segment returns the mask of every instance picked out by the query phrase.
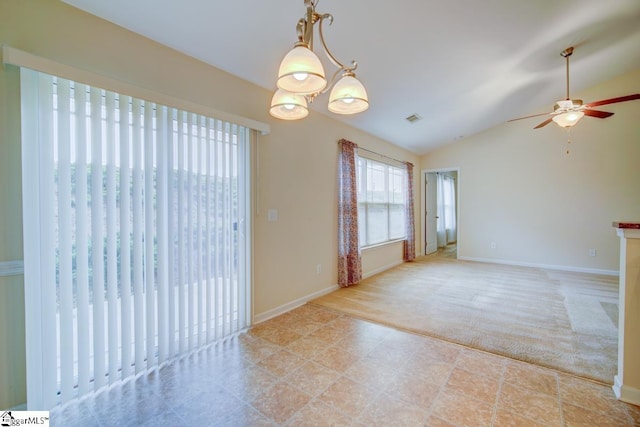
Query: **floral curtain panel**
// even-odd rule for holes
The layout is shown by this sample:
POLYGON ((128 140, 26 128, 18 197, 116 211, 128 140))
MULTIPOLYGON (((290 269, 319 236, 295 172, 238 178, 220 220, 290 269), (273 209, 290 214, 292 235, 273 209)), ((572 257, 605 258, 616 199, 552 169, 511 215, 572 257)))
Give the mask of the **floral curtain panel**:
POLYGON ((339 145, 340 149, 338 179, 339 183, 338 220, 338 283, 340 287, 346 287, 359 283, 362 277, 362 269, 358 235, 358 213, 356 171, 356 153, 357 145, 353 142, 342 139, 339 145))
POLYGON ((413 180, 413 164, 409 162, 406 162, 407 179, 406 190, 406 197, 405 201, 406 205, 406 217, 405 221, 406 231, 406 238, 403 245, 403 257, 404 261, 413 261, 415 258, 415 235, 414 212, 413 180))

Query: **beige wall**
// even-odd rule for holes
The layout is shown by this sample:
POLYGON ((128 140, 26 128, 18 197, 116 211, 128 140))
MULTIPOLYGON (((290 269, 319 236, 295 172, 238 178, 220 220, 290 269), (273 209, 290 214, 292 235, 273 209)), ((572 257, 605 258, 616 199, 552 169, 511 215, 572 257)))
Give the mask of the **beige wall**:
MULTIPOLYGON (((422 169, 459 168, 459 256, 537 265, 561 266, 589 270, 617 271, 619 258, 618 239, 610 224, 615 220, 640 221, 640 166, 640 100, 626 103, 599 107, 603 110, 615 112, 614 116, 604 120, 586 117, 569 133, 553 124, 537 130, 531 129, 544 119, 530 119, 504 124, 423 156, 421 162, 422 169), (589 248, 596 248, 597 257, 589 257, 589 248), (490 242, 496 242, 496 249, 491 249, 490 242)), ((574 95, 587 102, 640 92, 640 70, 633 72, 574 95)))
MULTIPOLYGON (((337 281, 337 176, 338 140, 343 137, 371 150, 414 163, 414 183, 419 177, 418 157, 388 143, 349 128, 313 111, 307 122, 285 123, 271 121, 272 131, 270 135, 260 137, 259 150, 260 167, 257 173, 257 181, 259 196, 257 209, 255 249, 256 253, 254 313, 259 316, 286 304, 335 285, 337 281), (268 222, 266 217, 267 209, 278 210, 278 222, 268 222), (315 274, 318 263, 321 267, 321 274, 315 274)), ((402 261, 402 250, 394 251, 394 244, 384 247, 385 257, 378 257, 370 250, 363 252, 363 266, 365 274, 402 261)), ((416 200, 416 221, 417 217, 419 199, 416 200)))
MULTIPOLYGON (((17 68, 0 69, 0 262, 22 260, 22 220, 20 207, 21 203, 21 162, 19 138, 20 130, 19 126, 8 125, 8 123, 19 123, 20 118, 19 91, 19 74, 17 68)), ((0 410, 11 404, 23 402, 25 394, 24 337, 24 310, 23 275, 16 276, 0 277, 0 344, 0 406, 0 410)), ((0 2, 0 34, 3 30, 2 6, 0 2)))
MULTIPOLYGON (((0 5, 0 43, 37 55, 189 101, 271 124, 272 134, 260 136, 257 146, 255 231, 254 264, 254 314, 258 316, 275 312, 282 307, 329 288, 337 283, 337 140, 347 138, 362 146, 389 156, 416 164, 414 181, 419 182, 418 156, 315 112, 302 122, 283 122, 271 118, 266 112, 272 93, 261 88, 59 2, 48 0, 1 0, 0 5), (278 209, 278 222, 266 222, 266 209, 278 209), (315 274, 318 263, 322 266, 320 274, 315 274)), ((19 117, 19 82, 17 69, 11 66, 0 69, 0 201, 0 262, 22 259, 19 117)), ((0 409, 21 403, 25 400, 24 335, 22 276, 0 278, 0 371, 0 409)), ((392 246, 383 250, 385 256, 363 254, 366 273, 401 261, 401 253, 392 246)))

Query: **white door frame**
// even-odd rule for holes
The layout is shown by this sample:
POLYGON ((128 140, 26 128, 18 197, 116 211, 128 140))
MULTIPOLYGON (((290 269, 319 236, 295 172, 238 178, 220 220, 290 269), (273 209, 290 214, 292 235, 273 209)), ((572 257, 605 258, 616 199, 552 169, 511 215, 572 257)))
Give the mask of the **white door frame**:
POLYGON ((421 180, 420 184, 421 192, 421 213, 420 218, 422 230, 421 241, 421 251, 424 255, 426 247, 426 237, 427 225, 425 220, 426 204, 426 188, 425 184, 427 175, 428 173, 449 172, 457 172, 456 189, 456 238, 457 242, 456 249, 456 258, 459 258, 460 240, 460 233, 462 221, 461 220, 460 198, 461 186, 461 172, 459 167, 447 167, 449 168, 423 169, 421 172, 421 180))

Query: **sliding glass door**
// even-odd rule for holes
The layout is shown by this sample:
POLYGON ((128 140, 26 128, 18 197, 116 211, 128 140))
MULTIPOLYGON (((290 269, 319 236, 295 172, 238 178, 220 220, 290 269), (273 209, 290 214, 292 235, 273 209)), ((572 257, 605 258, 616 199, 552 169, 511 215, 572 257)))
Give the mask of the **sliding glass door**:
POLYGON ((250 321, 250 293, 249 152, 251 131, 242 126, 22 68, 21 72, 23 188, 28 405, 30 409, 46 409, 156 366, 246 328, 250 321))

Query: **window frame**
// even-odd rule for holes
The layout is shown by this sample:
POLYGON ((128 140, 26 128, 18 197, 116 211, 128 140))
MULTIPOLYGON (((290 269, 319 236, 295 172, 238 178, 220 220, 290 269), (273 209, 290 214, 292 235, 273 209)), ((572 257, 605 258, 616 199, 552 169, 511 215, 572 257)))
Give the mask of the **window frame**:
MULTIPOLYGON (((25 317, 28 405, 47 409, 140 374, 210 343, 240 332, 251 323, 252 270, 251 265, 252 230, 251 203, 251 148, 254 131, 242 125, 123 94, 91 84, 81 84, 61 76, 20 67, 22 172, 25 269, 25 298, 31 308, 25 317), (181 207, 171 183, 188 183, 183 204, 195 217, 185 233, 192 234, 217 223, 206 211, 210 201, 225 197, 223 218, 225 238, 217 247, 205 250, 200 236, 194 249, 191 237, 174 238, 182 232, 172 227, 172 218, 184 218, 175 211, 175 202, 181 207), (242 264, 222 267, 223 275, 212 278, 209 269, 214 261, 201 262, 201 254, 216 254, 220 246, 228 248, 232 239, 242 234, 242 246, 233 241, 226 254, 243 258, 242 264), (136 286, 118 265, 120 236, 135 234, 139 251, 125 243, 121 247, 138 261, 136 286), (177 247, 186 249, 190 272, 186 281, 170 280, 173 262, 167 260, 177 247), (81 280, 84 297, 78 297, 74 245, 79 253, 106 254, 102 256, 85 256, 81 264, 87 268, 81 280), (235 178, 235 187, 229 183, 218 197, 216 162, 223 162, 222 175, 235 178), (82 190, 74 184, 76 164, 82 164, 84 172, 79 181, 86 184, 82 190), (161 275, 165 280, 157 280, 156 268, 162 263, 170 268, 161 275), (223 304, 201 297, 222 294, 223 304), (118 222, 121 217, 139 218, 137 227, 128 221, 118 222), (124 134, 129 149, 118 150, 124 134), (123 165, 120 155, 135 152, 123 165), (74 147, 85 147, 83 154, 74 156, 74 147), (205 190, 191 188, 191 184, 211 186, 205 190), (78 228, 76 218, 87 218, 83 226, 78 228), (81 203, 72 202, 79 194, 86 196, 81 203), (127 207, 121 213, 122 201, 131 199, 127 207), (131 117, 132 101, 139 111, 131 117), (180 162, 177 151, 188 155, 180 162), (213 135, 209 136, 212 122, 216 122, 213 135), (128 304, 123 302, 122 295, 129 295, 128 304), (176 122, 174 113, 185 116, 176 122), (119 197, 133 189, 134 195, 119 197), (202 202, 206 190, 210 198, 202 202), (122 224, 130 224, 124 234, 122 224), (78 244, 78 235, 86 237, 78 244), (105 292, 88 292, 104 288, 105 292)), ((209 247, 215 239, 205 238, 209 247)))
POLYGON ((406 166, 395 163, 387 162, 364 155, 357 154, 356 159, 357 172, 356 176, 358 199, 359 249, 364 250, 406 240, 406 220, 405 215, 407 204, 407 185, 406 166), (370 242, 370 222, 369 213, 371 205, 382 206, 386 206, 386 238, 383 240, 370 242), (374 190, 369 188, 368 173, 370 163, 384 168, 384 188, 385 202, 367 201, 368 193, 374 190), (391 199, 390 179, 392 171, 398 172, 401 179, 401 185, 402 203, 394 203, 391 199), (402 236, 392 236, 392 206, 398 206, 402 206, 402 236), (363 198, 362 190, 366 191, 363 198))

